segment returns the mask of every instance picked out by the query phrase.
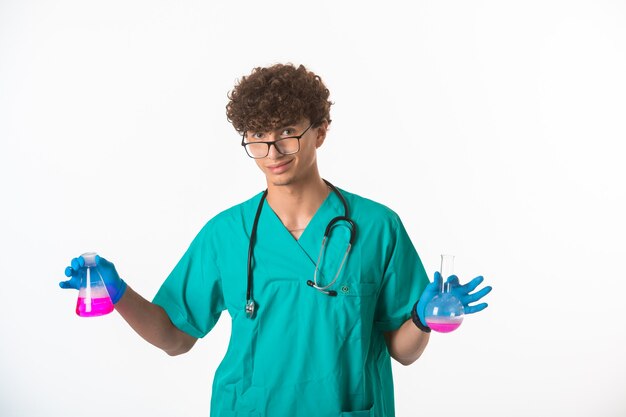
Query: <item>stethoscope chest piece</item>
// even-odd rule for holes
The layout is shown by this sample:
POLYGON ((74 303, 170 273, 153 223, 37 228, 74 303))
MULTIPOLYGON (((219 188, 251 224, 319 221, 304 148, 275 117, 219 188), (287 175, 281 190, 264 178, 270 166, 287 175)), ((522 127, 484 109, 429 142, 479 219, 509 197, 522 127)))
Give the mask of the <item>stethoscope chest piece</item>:
POLYGON ((246 302, 245 310, 247 318, 254 318, 256 311, 256 304, 254 300, 250 299, 246 302))

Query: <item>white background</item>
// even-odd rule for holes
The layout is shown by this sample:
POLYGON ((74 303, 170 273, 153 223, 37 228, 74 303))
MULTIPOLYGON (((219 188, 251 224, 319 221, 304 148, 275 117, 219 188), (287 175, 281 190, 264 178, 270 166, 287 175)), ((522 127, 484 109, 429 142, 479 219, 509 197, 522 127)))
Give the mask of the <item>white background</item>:
POLYGON ((60 290, 57 284, 71 258, 93 249, 114 262, 125 280, 150 299, 206 220, 264 189, 264 178, 239 146, 239 138, 225 118, 226 92, 254 67, 281 62, 302 63, 323 77, 334 101, 331 131, 318 156, 322 175, 340 187, 384 203, 400 214, 430 275, 437 267, 440 252, 457 254, 456 270, 464 281, 482 273, 493 287, 487 311, 468 317, 459 332, 434 336, 421 359, 407 368, 394 363, 397 416, 567 416, 622 417, 626 415, 626 327, 623 323, 626 196, 624 158, 626 95, 626 4, 622 1, 421 1, 417 2, 169 1, 0 1, 0 416, 208 416, 213 375, 229 341, 230 319, 225 312, 215 329, 187 354, 172 359, 137 336, 116 313, 97 319, 80 319, 74 313, 76 292, 60 290))

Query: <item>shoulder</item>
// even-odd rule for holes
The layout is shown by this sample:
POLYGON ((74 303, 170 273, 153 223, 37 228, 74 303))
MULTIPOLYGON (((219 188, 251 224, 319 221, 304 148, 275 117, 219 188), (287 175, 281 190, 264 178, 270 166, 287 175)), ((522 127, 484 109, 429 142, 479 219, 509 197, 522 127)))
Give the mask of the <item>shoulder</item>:
POLYGON ((263 192, 260 192, 247 200, 222 211, 210 220, 216 222, 222 222, 241 218, 241 216, 245 216, 251 212, 255 212, 261 199, 263 192))
POLYGON ((392 224, 395 227, 401 223, 400 219, 397 213, 386 205, 380 203, 365 197, 340 189, 340 191, 346 200, 350 210, 351 216, 357 219, 362 219, 369 222, 392 224))
POLYGON ((199 233, 201 235, 211 234, 214 232, 219 231, 234 230, 234 228, 240 228, 245 226, 248 222, 252 222, 255 213, 263 193, 262 191, 247 200, 222 211, 210 219, 206 223, 199 233))
POLYGON ((372 254, 379 253, 385 265, 396 250, 405 251, 412 245, 405 228, 398 214, 393 210, 385 205, 368 198, 342 190, 340 190, 346 201, 350 210, 350 216, 356 225, 358 235, 365 238, 359 240, 364 252, 372 254))

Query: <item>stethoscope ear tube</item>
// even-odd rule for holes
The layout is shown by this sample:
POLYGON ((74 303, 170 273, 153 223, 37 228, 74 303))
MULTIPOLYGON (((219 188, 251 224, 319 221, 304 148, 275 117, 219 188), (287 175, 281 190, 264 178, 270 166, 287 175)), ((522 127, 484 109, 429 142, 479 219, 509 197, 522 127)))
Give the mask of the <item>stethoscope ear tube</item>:
POLYGON ((324 234, 324 238, 328 238, 329 235, 332 228, 337 222, 341 221, 345 221, 350 224, 350 240, 349 242, 352 247, 356 236, 356 225, 353 220, 346 216, 339 216, 332 219, 327 226, 324 234))

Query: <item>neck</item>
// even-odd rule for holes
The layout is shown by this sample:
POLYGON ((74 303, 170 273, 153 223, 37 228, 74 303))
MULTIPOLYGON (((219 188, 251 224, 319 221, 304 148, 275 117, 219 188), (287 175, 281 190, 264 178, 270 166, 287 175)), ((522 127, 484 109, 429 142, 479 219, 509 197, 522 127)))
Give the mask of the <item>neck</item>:
POLYGON ((267 202, 288 230, 303 230, 328 195, 330 190, 324 181, 317 175, 297 183, 286 185, 278 185, 268 184, 268 189, 267 202))

